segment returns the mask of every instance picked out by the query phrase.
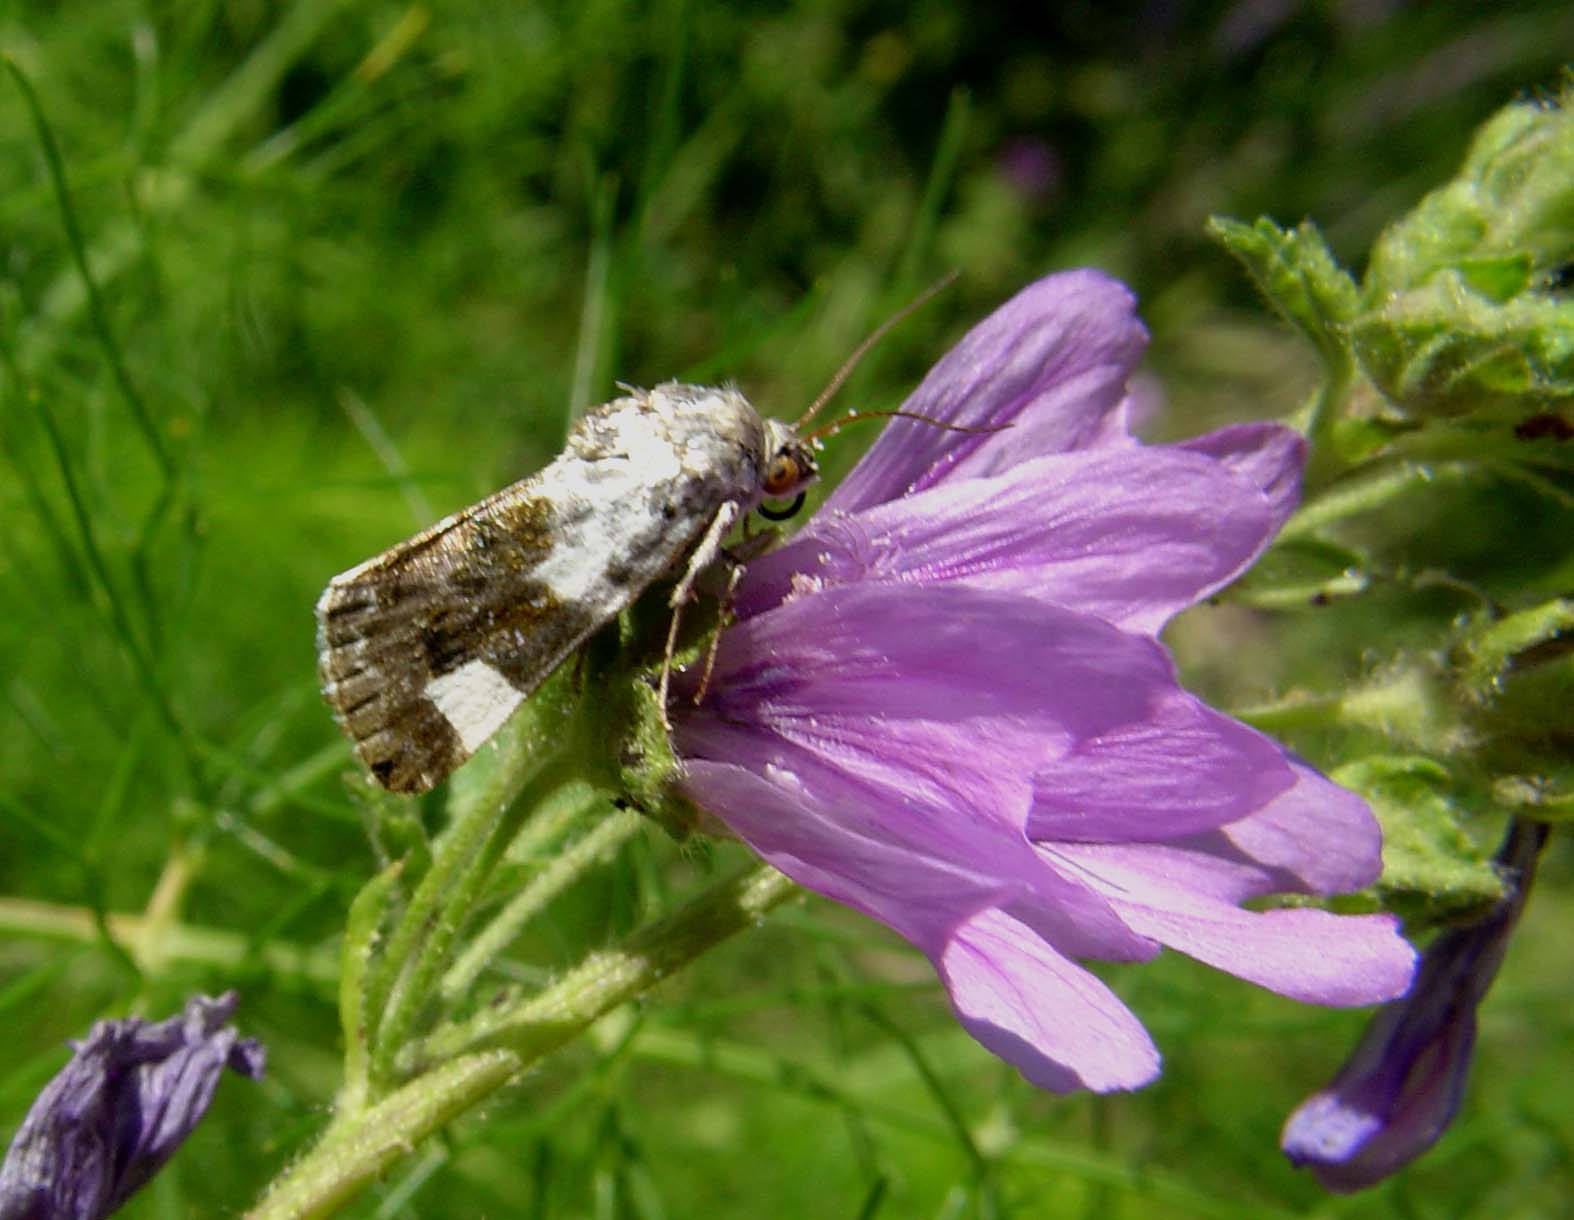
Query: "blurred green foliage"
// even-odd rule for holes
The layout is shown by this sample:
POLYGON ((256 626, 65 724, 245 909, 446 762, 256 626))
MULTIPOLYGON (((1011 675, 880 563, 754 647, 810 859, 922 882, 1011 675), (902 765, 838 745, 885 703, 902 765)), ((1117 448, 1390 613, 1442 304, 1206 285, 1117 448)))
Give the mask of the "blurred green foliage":
MULTIPOLYGON (((13 81, 0 86, 0 328, 5 350, 0 556, 0 1010, 0 1130, 8 1130, 64 1055, 59 1043, 108 1010, 172 1011, 190 989, 241 988, 241 1025, 270 1045, 266 1085, 226 1082, 211 1120, 127 1216, 196 1216, 240 1208, 313 1130, 337 1082, 332 952, 349 900, 376 865, 341 779, 349 758, 315 692, 310 606, 329 575, 545 461, 572 414, 626 382, 735 378, 766 410, 794 414, 874 323, 947 267, 962 283, 887 341, 847 398, 891 406, 954 335, 1036 274, 1089 262, 1129 279, 1144 299, 1169 436, 1295 408, 1316 368, 1203 233, 1209 214, 1316 216, 1335 258, 1355 270, 1380 229, 1455 170, 1477 125, 1520 89, 1556 91, 1574 12, 1555 2, 1468 7, 1387 2, 980 6, 957 3, 433 3, 94 0, 0 6, 0 48, 27 77, 53 130, 99 306, 86 293, 40 139, 13 81)), ((1361 1019, 1303 1009, 1180 961, 1111 974, 1168 1054, 1164 1082, 1137 1097, 1057 1099, 1029 1088, 957 1031, 924 965, 869 924, 820 903, 798 907, 710 960, 415 1158, 354 1215, 1542 1216, 1565 1208, 1571 1100, 1545 1060, 1570 1061, 1569 971, 1550 929, 1568 912, 1566 856, 1554 856, 1483 1024, 1483 1069, 1459 1127, 1429 1160, 1366 1198, 1334 1204, 1277 1158, 1281 1116, 1334 1068, 1361 1019)), ((1534 490, 1476 480, 1451 499, 1410 492, 1380 528, 1473 587, 1367 571, 1373 595, 1299 619, 1293 634, 1239 605, 1193 615, 1174 636, 1194 685, 1226 703, 1354 682, 1452 616, 1521 588, 1528 557, 1567 549, 1569 523, 1534 490)), ((738 852, 684 853, 652 834, 559 904, 519 953, 526 979, 625 929, 738 852)), ((1548 598, 1574 587, 1568 558, 1537 567, 1548 598)))

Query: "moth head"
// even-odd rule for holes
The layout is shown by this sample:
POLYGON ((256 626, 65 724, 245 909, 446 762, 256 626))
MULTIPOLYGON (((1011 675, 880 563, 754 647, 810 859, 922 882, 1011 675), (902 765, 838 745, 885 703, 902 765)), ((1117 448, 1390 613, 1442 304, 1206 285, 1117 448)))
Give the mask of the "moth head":
POLYGON ((792 426, 777 420, 766 420, 765 425, 765 463, 761 480, 761 491, 764 499, 777 500, 791 499, 791 505, 784 511, 760 507, 761 515, 773 520, 780 520, 792 516, 804 501, 806 487, 818 477, 818 465, 811 443, 799 437, 792 426))

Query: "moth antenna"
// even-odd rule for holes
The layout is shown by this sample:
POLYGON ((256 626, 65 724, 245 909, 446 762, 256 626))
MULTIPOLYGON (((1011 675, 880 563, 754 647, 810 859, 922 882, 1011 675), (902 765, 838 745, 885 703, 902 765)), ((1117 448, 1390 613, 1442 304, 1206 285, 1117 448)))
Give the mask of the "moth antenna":
POLYGON ((882 323, 856 348, 805 412, 795 423, 795 429, 801 428, 819 413, 846 381, 869 350, 897 325, 953 283, 959 276, 959 271, 953 270, 934 282, 912 301, 882 323))
POLYGON ((911 419, 929 424, 943 430, 966 433, 983 434, 1008 430, 1013 425, 967 426, 953 424, 917 413, 901 410, 881 410, 853 413, 839 418, 805 435, 802 439, 812 442, 826 436, 833 435, 848 424, 864 419, 882 417, 894 417, 911 419))

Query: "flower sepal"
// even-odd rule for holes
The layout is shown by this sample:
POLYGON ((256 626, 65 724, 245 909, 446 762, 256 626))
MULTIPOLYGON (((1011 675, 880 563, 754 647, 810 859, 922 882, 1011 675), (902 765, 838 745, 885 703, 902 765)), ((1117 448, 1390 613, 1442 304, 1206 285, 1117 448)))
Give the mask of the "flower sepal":
POLYGON ((583 749, 598 756, 596 767, 602 787, 620 804, 637 810, 681 843, 699 830, 729 835, 724 826, 692 804, 678 789, 684 769, 671 740, 669 719, 661 704, 664 669, 674 677, 689 669, 703 673, 717 628, 718 602, 705 593, 676 612, 670 605, 671 586, 662 584, 649 591, 618 618, 617 632, 605 631, 586 650, 581 686, 586 722, 583 749), (666 647, 675 612, 680 633, 669 662, 666 647))

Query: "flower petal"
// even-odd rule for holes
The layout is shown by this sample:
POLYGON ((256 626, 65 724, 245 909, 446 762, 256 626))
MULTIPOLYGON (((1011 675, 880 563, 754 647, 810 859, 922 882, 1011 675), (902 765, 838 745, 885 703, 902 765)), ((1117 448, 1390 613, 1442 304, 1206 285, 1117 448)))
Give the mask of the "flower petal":
MULTIPOLYGON (((742 622, 727 633, 719 655, 707 709, 720 721, 758 726, 909 798, 925 794, 939 819, 953 824, 956 809, 974 808, 974 817, 1001 817, 1030 837, 1104 841, 1177 838, 1239 819, 1291 786, 1295 779, 1280 748, 1250 729, 1212 711, 1177 687, 1167 654, 1149 638, 1121 632, 1094 617, 961 585, 920 586, 874 582, 825 588, 742 622)), ((701 747, 680 735, 680 747, 689 755, 701 747)))
POLYGON ((1021 464, 1000 477, 949 480, 931 489, 855 514, 824 514, 784 547, 753 562, 736 600, 739 616, 747 617, 781 601, 807 578, 829 584, 884 578, 926 583, 955 582, 1016 593, 1092 614, 1130 630, 1156 633, 1172 615, 1229 582, 1263 549, 1272 534, 1272 514, 1262 491, 1216 460, 1176 449, 1102 449, 1049 456, 1021 464))
POLYGON ((728 825, 768 862, 804 886, 873 917, 913 940, 924 942, 943 937, 970 912, 1001 898, 1012 883, 928 852, 915 852, 908 843, 883 841, 862 833, 852 819, 839 817, 835 799, 807 787, 794 774, 778 768, 763 776, 733 764, 690 760, 681 788, 692 800, 723 815, 728 825))
POLYGON ((1238 821, 1293 785, 1295 778, 1278 746, 1249 728, 1210 709, 1177 686, 1152 692, 1145 717, 1081 740, 1039 767, 1034 776, 1034 802, 1026 826, 1029 839, 1065 842, 1155 842, 1187 836, 1238 821))
MULTIPOLYGON (((1383 1100, 1353 1089, 1333 1088, 1313 1095, 1291 1114, 1281 1135, 1281 1147, 1294 1165, 1311 1169, 1327 1190, 1349 1194, 1376 1184, 1431 1148, 1452 1122, 1463 1100, 1477 1032, 1474 1010, 1449 1023, 1427 1047, 1427 1059, 1412 1085, 1404 1090, 1403 1105, 1390 1115, 1383 1100)), ((1380 1016, 1371 1028, 1379 1029, 1380 1016)))
POLYGON ((1269 539, 1278 532, 1299 503, 1302 471, 1306 461, 1306 442, 1298 433, 1280 424, 1258 422, 1232 426, 1178 443, 1170 448, 1203 454, 1216 460, 1263 495, 1270 509, 1269 539))
POLYGON ((14 1137, 0 1172, 0 1217, 94 1220, 110 1214, 162 1167, 205 1114, 224 1067, 254 1078, 261 1076, 266 1056, 257 1042, 241 1039, 226 1023, 237 1001, 232 991, 218 998, 193 997, 182 1014, 154 1024, 139 1018, 99 1021, 75 1048, 74 1058, 43 1088, 14 1137))
MULTIPOLYGON (((1289 762, 1297 781, 1294 786, 1251 815, 1216 832, 1220 841, 1210 847, 1222 853, 1226 842, 1264 868, 1256 884, 1235 895, 1237 900, 1269 893, 1298 891, 1322 896, 1353 891, 1374 883, 1382 871, 1381 828, 1364 800, 1316 772, 1310 766, 1291 756, 1289 762)), ((1201 837, 1192 845, 1205 846, 1201 837)))
POLYGON ((684 790, 713 809, 728 810, 728 821, 763 857, 802 884, 891 926, 928 953, 947 988, 961 1024, 988 1049, 1015 1065, 1030 1082, 1055 1090, 1137 1088, 1158 1073, 1159 1057, 1142 1025, 1099 980, 1052 949, 1034 929, 989 905, 1006 890, 943 861, 848 832, 817 794, 779 773, 767 778, 727 763, 690 762, 684 790))
MULTIPOLYGON (((1015 767, 1031 775, 1040 762, 1076 740, 1144 720, 1157 702, 1177 689, 1168 656, 1153 640, 1120 631, 1093 617, 1007 595, 960 586, 924 586, 872 582, 825 588, 733 626, 723 635, 704 711, 719 718, 787 734, 821 736, 843 716, 883 722, 988 723, 993 733, 1016 733, 1041 744, 1035 756, 1016 756, 1015 767)), ((891 750, 906 779, 915 760, 891 750)))
POLYGON ((1075 864, 1085 882, 1105 895, 1122 920, 1134 930, 1208 964, 1299 1001, 1338 1006, 1378 1003, 1405 993, 1415 970, 1415 951, 1398 933, 1398 921, 1390 915, 1340 916, 1316 909, 1288 909, 1254 912, 1236 907, 1234 896, 1239 883, 1235 864, 1194 850, 1167 845, 1056 845, 1048 854, 1075 864))
POLYGON ((1051 275, 1032 284, 970 331, 932 370, 902 408, 933 420, 969 427, 1006 427, 1004 431, 985 434, 951 432, 917 420, 894 419, 826 503, 830 510, 856 511, 951 478, 994 474, 1022 460, 1109 441, 1105 420, 1125 399, 1125 384, 1146 343, 1146 332, 1135 316, 1135 301, 1127 287, 1099 272, 1083 270, 1051 275))
POLYGON ((1120 999, 1087 970, 1061 956, 1026 926, 997 910, 984 910, 957 929, 933 957, 961 1024, 985 1047, 1014 1066, 1034 1085, 1060 1092, 1083 1088, 1101 1092, 1142 1087, 1159 1075, 1160 1057, 1145 1029, 1120 999))
MULTIPOLYGON (((692 768, 686 791, 786 871, 815 888, 824 888, 770 854, 784 849, 848 876, 856 854, 838 836, 891 844, 923 858, 960 862, 999 883, 1014 912, 1066 952, 1120 959, 1147 958, 1155 947, 1114 918, 1106 903, 1041 859, 1024 836, 1036 767, 1082 740, 1146 718, 1154 704, 1177 694, 1165 654, 1151 641, 1116 631, 1097 620, 982 591, 873 584, 824 590, 737 625, 724 637, 705 703, 697 708, 681 697, 694 679, 681 677, 672 709, 676 745, 685 759, 732 763, 794 789, 799 812, 782 816, 798 828, 765 824, 735 786, 717 787, 692 768), (820 834, 813 848, 782 843, 781 835, 820 834)), ((886 921, 911 936, 911 925, 888 913, 886 921)))

